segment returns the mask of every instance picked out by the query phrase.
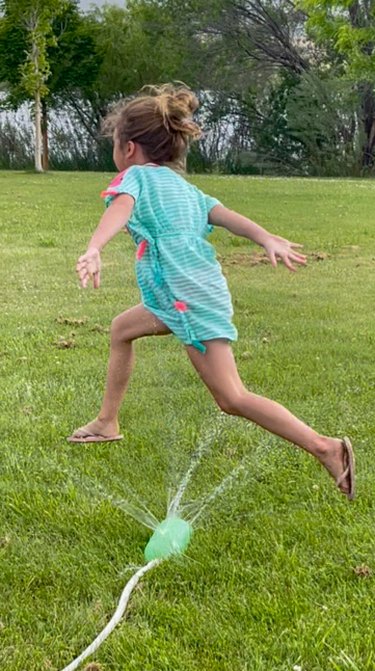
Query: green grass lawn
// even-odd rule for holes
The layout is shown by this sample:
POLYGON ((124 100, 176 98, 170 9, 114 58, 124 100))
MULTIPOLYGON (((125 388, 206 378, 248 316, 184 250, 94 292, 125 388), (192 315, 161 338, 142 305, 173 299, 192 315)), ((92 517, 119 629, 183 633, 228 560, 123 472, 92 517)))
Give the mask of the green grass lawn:
MULTIPOLYGON (((280 266, 276 270, 261 261, 259 249, 220 230, 212 235, 233 295, 239 339, 234 348, 241 375, 250 389, 279 401, 323 434, 350 436, 357 452, 357 499, 352 505, 336 492, 333 482, 311 457, 239 419, 227 418, 187 492, 187 500, 202 497, 244 459, 245 471, 213 505, 194 535, 186 559, 169 561, 148 575, 132 597, 127 617, 90 661, 97 671, 367 671, 375 670, 374 447, 375 372, 374 359, 375 183, 370 181, 281 179, 199 176, 191 178, 199 187, 278 234, 303 243, 309 256, 308 267, 293 274, 280 266)), ((113 505, 103 492, 126 499, 134 491, 161 520, 165 513, 169 490, 175 488, 199 441, 219 423, 220 415, 189 363, 181 345, 174 337, 149 339, 137 343, 137 365, 120 419, 125 441, 110 445, 70 446, 64 437, 96 414, 101 398, 108 354, 108 329, 114 315, 138 302, 131 239, 122 234, 105 249, 102 289, 80 291, 73 268, 101 214, 100 192, 112 175, 71 173, 40 175, 2 172, 0 176, 1 285, 0 542, 0 667, 2 671, 59 671, 90 643, 113 614, 122 588, 132 573, 128 565, 141 565, 149 531, 113 505)))

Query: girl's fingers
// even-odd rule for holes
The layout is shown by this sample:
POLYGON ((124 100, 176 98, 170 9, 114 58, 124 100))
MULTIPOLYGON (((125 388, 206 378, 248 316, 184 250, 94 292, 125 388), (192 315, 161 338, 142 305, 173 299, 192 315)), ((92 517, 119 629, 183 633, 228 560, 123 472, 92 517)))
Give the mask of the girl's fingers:
POLYGON ((86 260, 82 260, 84 261, 78 262, 76 268, 79 279, 82 287, 86 288, 89 281, 92 278, 94 288, 100 288, 100 271, 95 269, 90 269, 89 265, 86 260))
POLYGON ((86 288, 89 278, 88 276, 84 276, 80 278, 80 281, 82 288, 86 288))
POLYGON ((286 256, 282 257, 282 260, 284 264, 290 271, 295 272, 296 270, 291 261, 288 255, 284 255, 286 256))
POLYGON ((78 262, 76 268, 77 273, 82 287, 85 288, 89 279, 90 276, 88 271, 87 264, 84 262, 78 262))
POLYGON ((276 252, 270 251, 269 250, 268 255, 272 266, 275 267, 277 266, 277 261, 275 253, 276 252))
POLYGON ((295 254, 291 254, 290 253, 289 258, 296 262, 300 264, 306 264, 307 260, 307 258, 303 255, 295 254))
POLYGON ((307 258, 303 255, 291 253, 287 254, 282 259, 285 265, 291 270, 295 271, 297 269, 293 266, 293 262, 298 264, 301 265, 306 265, 307 263, 307 258))
POLYGON ((93 274, 93 287, 96 289, 100 287, 100 272, 97 272, 93 274))
POLYGON ((88 269, 86 265, 83 266, 82 266, 78 269, 78 273, 79 277, 84 277, 84 276, 89 274, 88 269))

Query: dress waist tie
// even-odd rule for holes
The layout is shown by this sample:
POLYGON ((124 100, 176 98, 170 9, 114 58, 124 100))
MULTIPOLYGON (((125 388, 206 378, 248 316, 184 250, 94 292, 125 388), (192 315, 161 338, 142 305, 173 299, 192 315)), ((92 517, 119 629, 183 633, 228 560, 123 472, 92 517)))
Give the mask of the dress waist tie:
POLYGON ((149 251, 149 256, 153 273, 153 276, 156 286, 160 287, 164 284, 171 298, 171 303, 180 316, 181 323, 185 332, 186 340, 200 352, 205 353, 206 351, 206 346, 198 340, 191 326, 187 315, 188 307, 185 301, 177 300, 170 290, 162 272, 157 245, 154 240, 142 239, 137 246, 136 258, 139 263, 148 249, 149 251))

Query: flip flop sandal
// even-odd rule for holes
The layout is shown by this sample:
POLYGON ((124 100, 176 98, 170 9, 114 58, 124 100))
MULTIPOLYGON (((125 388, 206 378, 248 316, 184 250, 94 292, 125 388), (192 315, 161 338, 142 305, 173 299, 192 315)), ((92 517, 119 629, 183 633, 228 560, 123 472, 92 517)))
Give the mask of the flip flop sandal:
POLYGON ((353 449, 349 438, 345 437, 341 440, 344 448, 347 465, 342 474, 337 478, 336 483, 338 488, 348 477, 349 481, 349 490, 346 492, 341 492, 346 495, 349 500, 353 500, 355 496, 355 461, 353 449))
POLYGON ((73 443, 97 443, 111 442, 118 441, 123 439, 123 435, 121 434, 116 435, 112 436, 105 436, 98 434, 87 432, 82 431, 82 435, 76 435, 80 430, 78 429, 76 433, 68 437, 66 441, 73 443))

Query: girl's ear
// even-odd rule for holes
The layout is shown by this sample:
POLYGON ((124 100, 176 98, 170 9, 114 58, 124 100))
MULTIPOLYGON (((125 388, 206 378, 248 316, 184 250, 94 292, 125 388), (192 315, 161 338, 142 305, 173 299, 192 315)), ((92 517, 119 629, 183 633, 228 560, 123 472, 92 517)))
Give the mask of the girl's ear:
POLYGON ((132 141, 128 141, 126 145, 125 153, 125 157, 128 159, 132 158, 133 157, 136 150, 136 147, 134 142, 132 141))

